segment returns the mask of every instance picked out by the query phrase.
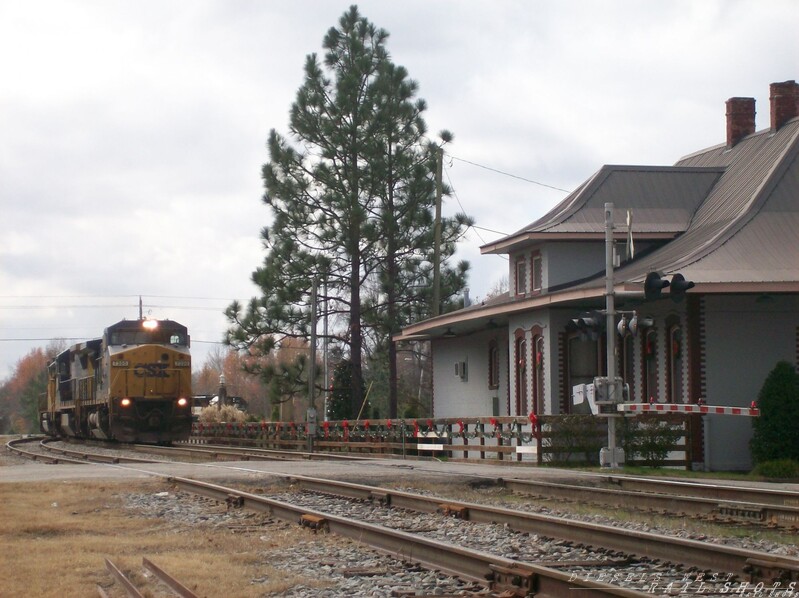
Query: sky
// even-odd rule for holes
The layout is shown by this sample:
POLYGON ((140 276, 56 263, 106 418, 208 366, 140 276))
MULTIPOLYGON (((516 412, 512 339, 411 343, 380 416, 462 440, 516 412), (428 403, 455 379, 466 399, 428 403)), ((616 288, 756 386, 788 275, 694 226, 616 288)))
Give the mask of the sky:
MULTIPOLYGON (((322 52, 322 39, 351 3, 325 0, 29 0, 17 2, 0 1, 0 381, 8 377, 22 356, 58 337, 71 343, 97 337, 110 323, 138 317, 140 296, 145 316, 177 320, 190 328, 195 368, 218 348, 228 324, 222 312, 234 299, 245 302, 259 293, 250 276, 265 258, 259 231, 271 222, 260 175, 270 129, 288 135, 289 109, 302 82, 305 56, 322 52)), ((507 274, 508 261, 501 256, 481 256, 479 247, 538 219, 604 164, 671 165, 684 155, 725 141, 725 100, 737 96, 757 98, 757 130, 769 127, 768 84, 799 78, 799 4, 794 0, 664 0, 656 2, 604 0, 370 0, 357 3, 362 15, 391 34, 386 45, 394 63, 405 66, 428 107, 425 117, 431 136, 445 128, 455 134, 445 157, 444 179, 455 191, 443 206, 444 215, 464 212, 476 219, 455 256, 472 264, 469 286, 472 299, 483 297, 507 274)))

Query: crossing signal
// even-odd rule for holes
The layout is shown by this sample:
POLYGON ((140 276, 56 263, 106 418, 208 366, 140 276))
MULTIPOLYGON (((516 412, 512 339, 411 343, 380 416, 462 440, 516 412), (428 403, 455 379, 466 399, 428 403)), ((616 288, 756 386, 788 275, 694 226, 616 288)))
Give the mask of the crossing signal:
POLYGON ((647 301, 650 301, 660 299, 662 294, 662 290, 670 285, 669 281, 662 278, 658 272, 650 272, 645 279, 644 287, 645 297, 647 301))
POLYGON ((598 311, 594 311, 585 313, 579 317, 571 320, 572 329, 575 329, 585 336, 589 335, 593 337, 598 336, 599 333, 604 330, 605 324, 605 315, 598 311))
POLYGON ((683 275, 678 273, 673 276, 670 285, 670 295, 673 301, 678 302, 682 301, 684 299, 686 291, 694 287, 695 286, 694 282, 685 280, 683 275))
POLYGON ((646 301, 652 301, 660 299, 664 288, 670 287, 670 297, 676 302, 682 301, 685 295, 686 291, 696 286, 692 281, 687 281, 683 275, 678 273, 673 275, 671 281, 664 279, 660 273, 656 272, 650 272, 647 276, 644 283, 644 292, 646 301))

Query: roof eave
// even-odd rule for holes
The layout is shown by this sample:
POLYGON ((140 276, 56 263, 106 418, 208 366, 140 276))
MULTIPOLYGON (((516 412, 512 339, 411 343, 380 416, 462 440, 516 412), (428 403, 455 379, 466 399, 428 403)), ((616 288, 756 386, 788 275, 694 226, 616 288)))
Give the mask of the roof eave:
MULTIPOLYGON (((579 241, 602 241, 605 237, 604 230, 595 232, 528 232, 481 246, 481 254, 507 254, 525 245, 538 242, 579 241)), ((634 238, 638 241, 663 240, 670 240, 675 238, 684 231, 665 231, 649 232, 633 231, 634 238)), ((623 240, 627 239, 627 232, 616 230, 614 234, 614 239, 623 240)))

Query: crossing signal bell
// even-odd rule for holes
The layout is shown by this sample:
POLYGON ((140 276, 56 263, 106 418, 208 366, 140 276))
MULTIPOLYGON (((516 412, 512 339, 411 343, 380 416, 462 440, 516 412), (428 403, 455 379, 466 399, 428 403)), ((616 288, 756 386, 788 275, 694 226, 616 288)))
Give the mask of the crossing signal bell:
POLYGON ((662 298, 662 292, 664 288, 670 287, 670 291, 669 295, 673 301, 678 302, 682 301, 685 296, 686 291, 696 286, 692 281, 687 281, 683 275, 678 273, 673 275, 671 281, 664 279, 660 273, 656 272, 650 272, 645 279, 644 286, 645 300, 652 301, 662 298))

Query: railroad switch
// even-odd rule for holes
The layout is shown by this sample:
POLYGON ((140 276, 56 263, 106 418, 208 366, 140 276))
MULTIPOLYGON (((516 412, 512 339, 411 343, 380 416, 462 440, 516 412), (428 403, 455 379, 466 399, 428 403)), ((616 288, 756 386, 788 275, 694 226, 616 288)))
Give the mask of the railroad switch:
POLYGON ((507 567, 491 564, 489 566, 493 573, 493 578, 490 584, 490 590, 500 593, 501 596, 514 597, 521 597, 534 595, 535 585, 535 573, 527 569, 516 566, 507 567))
POLYGON ((469 519, 469 512, 467 507, 458 505, 444 503, 439 505, 438 512, 446 516, 451 516, 458 519, 467 520, 469 519))
POLYGON ((225 500, 226 505, 228 510, 235 508, 241 508, 244 504, 244 500, 242 496, 238 495, 229 494, 225 500))
POLYGON ((321 531, 325 531, 329 530, 328 521, 323 517, 310 514, 303 514, 300 518, 299 522, 301 526, 311 528, 314 532, 321 531))

